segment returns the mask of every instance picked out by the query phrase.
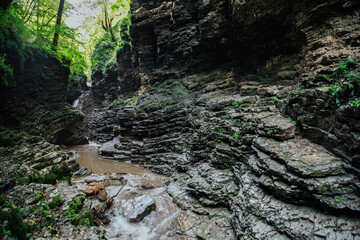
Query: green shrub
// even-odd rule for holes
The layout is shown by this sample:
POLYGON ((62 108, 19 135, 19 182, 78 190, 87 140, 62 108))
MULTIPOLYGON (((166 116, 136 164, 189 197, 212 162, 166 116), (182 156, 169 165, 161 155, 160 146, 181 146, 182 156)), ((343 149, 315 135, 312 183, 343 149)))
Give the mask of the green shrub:
POLYGON ((33 226, 28 225, 24 221, 23 211, 14 206, 7 201, 1 196, 0 197, 0 238, 7 236, 11 239, 28 239, 31 234, 33 230, 33 226), (7 225, 3 225, 6 221, 7 225))
POLYGON ((54 210, 58 210, 60 208, 64 201, 61 197, 62 196, 58 195, 54 197, 51 203, 49 203, 49 205, 50 209, 54 210))
POLYGON ((0 84, 5 84, 3 85, 8 86, 10 80, 13 80, 13 70, 11 66, 5 63, 6 58, 5 60, 6 55, 4 54, 5 55, 0 55, 0 72, 1 80, 0 84))
POLYGON ((67 210, 65 212, 69 219, 69 222, 73 225, 77 226, 78 225, 91 226, 93 225, 93 221, 92 216, 90 209, 86 208, 83 208, 83 204, 85 199, 83 196, 79 196, 81 197, 76 197, 72 199, 67 210))
POLYGON ((328 88, 329 97, 331 103, 337 106, 350 103, 354 106, 354 111, 358 109, 360 105, 359 101, 360 97, 360 69, 359 65, 356 61, 349 59, 341 59, 337 67, 333 69, 333 73, 331 76, 327 75, 315 75, 315 81, 321 81, 326 82, 331 84, 328 88))

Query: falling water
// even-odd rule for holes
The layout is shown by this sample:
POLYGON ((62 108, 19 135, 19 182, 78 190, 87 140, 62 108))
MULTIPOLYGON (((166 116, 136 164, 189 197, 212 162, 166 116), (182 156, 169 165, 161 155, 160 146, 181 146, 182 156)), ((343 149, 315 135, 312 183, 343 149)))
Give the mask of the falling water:
POLYGON ((72 103, 72 107, 77 107, 77 106, 79 102, 79 98, 78 98, 72 103))

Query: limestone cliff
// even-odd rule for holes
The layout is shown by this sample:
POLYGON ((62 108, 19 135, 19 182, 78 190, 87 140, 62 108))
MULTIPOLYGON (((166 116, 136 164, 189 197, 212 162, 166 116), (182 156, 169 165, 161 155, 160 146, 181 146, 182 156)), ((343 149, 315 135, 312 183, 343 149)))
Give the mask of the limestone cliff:
POLYGON ((69 68, 66 66, 67 62, 60 63, 58 59, 45 51, 28 47, 23 53, 23 56, 18 56, 15 50, 10 48, 5 50, 10 57, 11 66, 14 66, 14 81, 7 86, 0 85, 0 96, 1 100, 0 107, 0 113, 2 117, 0 123, 3 126, 19 129, 23 130, 33 135, 41 136, 52 143, 69 145, 74 144, 78 144, 87 142, 84 132, 84 115, 69 105, 66 100, 69 76, 69 68))
MULTIPOLYGON (((264 239, 360 239, 360 221, 358 215, 360 211, 359 110, 351 101, 360 97, 359 74, 360 45, 359 1, 257 1, 209 0, 147 1, 133 0, 131 5, 132 23, 130 31, 132 47, 118 54, 117 76, 112 78, 118 89, 116 95, 103 104, 102 111, 90 120, 93 139, 107 144, 100 150, 101 154, 117 160, 128 160, 149 167, 154 171, 171 175, 173 180, 167 188, 180 207, 219 221, 219 225, 202 229, 196 228, 182 229, 181 233, 195 239, 234 239, 239 238, 264 239), (112 100, 132 95, 139 99, 110 104, 112 100)), ((108 92, 99 84, 92 88, 93 96, 108 92)), ((93 104, 99 105, 94 98, 93 104)))

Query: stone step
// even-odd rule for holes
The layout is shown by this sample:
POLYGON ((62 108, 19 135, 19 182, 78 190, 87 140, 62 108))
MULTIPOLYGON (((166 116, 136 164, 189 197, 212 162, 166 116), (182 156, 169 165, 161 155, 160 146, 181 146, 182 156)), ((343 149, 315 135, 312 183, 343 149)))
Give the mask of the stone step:
POLYGON ((309 140, 301 138, 291 139, 287 141, 280 142, 270 138, 260 137, 254 138, 254 146, 258 149, 281 161, 286 165, 288 169, 303 177, 322 177, 330 175, 335 175, 344 174, 343 163, 339 158, 332 154, 323 147, 317 144, 311 143, 309 140))
POLYGON ((131 160, 131 156, 129 155, 113 154, 112 160, 113 158, 113 160, 124 161, 131 160))
POLYGON ((331 208, 338 209, 344 209, 352 211, 360 212, 360 199, 356 192, 359 181, 355 177, 344 170, 342 160, 331 153, 321 146, 302 138, 297 138, 282 142, 269 138, 259 137, 254 140, 254 149, 256 154, 250 157, 248 163, 250 166, 259 177, 257 182, 264 187, 292 201, 298 201, 301 199, 311 200, 316 200, 331 208))
POLYGON ((257 130, 259 135, 262 136, 272 137, 279 140, 285 140, 289 139, 294 138, 295 134, 296 126, 295 122, 290 119, 286 118, 285 118, 279 114, 273 114, 271 115, 266 116, 268 117, 260 118, 256 118, 260 120, 260 122, 258 126, 258 130, 257 130))

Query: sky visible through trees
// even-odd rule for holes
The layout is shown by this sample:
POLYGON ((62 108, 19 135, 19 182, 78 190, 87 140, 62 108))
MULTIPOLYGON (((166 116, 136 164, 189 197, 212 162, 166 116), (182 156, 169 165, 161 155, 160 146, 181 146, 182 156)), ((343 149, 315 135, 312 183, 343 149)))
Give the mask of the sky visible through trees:
MULTIPOLYGON (((71 61, 70 66, 71 74, 81 74, 85 73, 90 80, 92 70, 96 64, 92 57, 95 46, 107 34, 111 34, 112 38, 115 44, 121 41, 120 37, 112 35, 112 26, 116 25, 120 20, 128 15, 130 2, 129 0, 65 0, 62 16, 61 26, 55 27, 59 8, 60 0, 14 0, 6 12, 0 12, 0 37, 5 45, 9 45, 15 33, 18 43, 22 43, 17 48, 23 48, 27 45, 52 51, 59 56, 59 59, 65 57, 71 61), (55 29, 59 30, 59 36, 57 46, 53 48, 55 37, 54 39, 55 29)), ((0 67, 11 73, 11 67, 7 65, 6 54, 0 51, 0 67), (10 67, 10 69, 5 69, 6 67, 10 67)))

